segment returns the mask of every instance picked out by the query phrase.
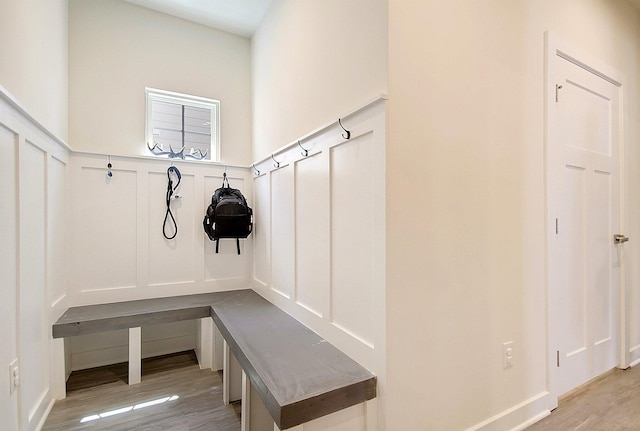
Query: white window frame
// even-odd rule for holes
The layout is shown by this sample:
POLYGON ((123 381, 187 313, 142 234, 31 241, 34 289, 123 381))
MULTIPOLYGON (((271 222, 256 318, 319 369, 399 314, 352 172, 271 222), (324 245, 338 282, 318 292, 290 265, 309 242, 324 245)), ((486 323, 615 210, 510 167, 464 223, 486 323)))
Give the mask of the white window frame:
POLYGON ((146 99, 146 132, 145 136, 147 144, 151 147, 154 145, 153 138, 153 122, 152 101, 159 101, 207 109, 211 109, 211 140, 208 152, 209 156, 206 160, 217 162, 220 160, 220 100, 179 93, 170 91, 146 87, 145 89, 146 99))

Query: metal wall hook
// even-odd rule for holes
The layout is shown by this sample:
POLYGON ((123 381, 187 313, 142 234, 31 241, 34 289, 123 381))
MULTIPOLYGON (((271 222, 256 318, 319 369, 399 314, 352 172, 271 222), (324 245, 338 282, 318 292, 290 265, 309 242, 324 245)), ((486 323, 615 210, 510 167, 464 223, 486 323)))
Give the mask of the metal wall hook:
POLYGON ((107 171, 108 169, 107 175, 108 177, 112 177, 113 175, 112 170, 111 172, 112 166, 110 156, 109 154, 108 158, 107 171))
POLYGON ((275 159, 273 153, 271 156, 272 160, 276 163, 274 163, 274 167, 279 168, 280 168, 280 162, 279 162, 275 159))
POLYGON ((346 137, 344 133, 343 132, 342 137, 348 140, 351 136, 351 132, 349 131, 342 125, 341 120, 339 117, 338 122, 339 124, 342 129, 346 132, 346 137))
POLYGON ((297 141, 299 142, 297 142, 299 146, 303 151, 301 154, 305 157, 309 156, 308 155, 308 150, 303 147, 300 140, 297 141))
POLYGON ((615 234, 614 237, 614 243, 616 244, 620 244, 629 241, 629 238, 624 235, 620 234, 615 234))
POLYGON ((255 163, 252 165, 254 170, 255 170, 255 174, 256 176, 260 176, 260 171, 255 167, 255 163))

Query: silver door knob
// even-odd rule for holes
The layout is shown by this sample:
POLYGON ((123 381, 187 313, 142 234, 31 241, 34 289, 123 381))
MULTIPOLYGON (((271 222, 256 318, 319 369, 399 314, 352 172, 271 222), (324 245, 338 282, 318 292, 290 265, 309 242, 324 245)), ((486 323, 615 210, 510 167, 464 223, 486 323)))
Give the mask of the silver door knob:
POLYGON ((629 241, 629 238, 624 235, 620 234, 615 234, 614 237, 614 243, 616 244, 620 244, 629 241))

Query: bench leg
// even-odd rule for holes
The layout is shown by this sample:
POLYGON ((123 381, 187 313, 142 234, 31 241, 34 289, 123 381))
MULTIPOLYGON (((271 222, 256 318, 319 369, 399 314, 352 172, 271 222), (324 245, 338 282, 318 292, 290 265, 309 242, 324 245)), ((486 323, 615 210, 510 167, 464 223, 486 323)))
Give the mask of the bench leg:
POLYGON ((141 330, 140 326, 135 328, 129 328, 129 358, 128 367, 129 365, 128 384, 131 385, 136 384, 141 382, 141 330))
POLYGON ((51 384, 52 394, 55 399, 60 400, 66 398, 66 371, 65 338, 59 338, 57 339, 52 339, 52 345, 51 384))
POLYGON ((270 431, 277 429, 268 411, 264 405, 258 394, 252 386, 244 371, 242 373, 242 395, 241 418, 241 431, 270 431))
POLYGON ((377 409, 378 405, 377 404, 377 398, 372 398, 374 399, 369 400, 364 403, 365 415, 366 431, 375 431, 379 428, 377 426, 378 422, 377 417, 378 419, 377 413, 378 415, 377 409))
POLYGON ((245 373, 243 370, 242 375, 242 394, 241 417, 241 431, 251 431, 251 420, 250 413, 251 409, 250 382, 247 378, 245 373))
POLYGON ((225 405, 229 405, 229 403, 242 399, 242 379, 241 375, 242 369, 234 356, 231 352, 228 345, 225 340, 223 344, 223 401, 225 405))
POLYGON ((213 320, 209 317, 200 319, 197 326, 196 353, 199 363, 200 369, 211 369, 213 366, 212 356, 214 347, 213 344, 214 339, 213 330, 213 320))

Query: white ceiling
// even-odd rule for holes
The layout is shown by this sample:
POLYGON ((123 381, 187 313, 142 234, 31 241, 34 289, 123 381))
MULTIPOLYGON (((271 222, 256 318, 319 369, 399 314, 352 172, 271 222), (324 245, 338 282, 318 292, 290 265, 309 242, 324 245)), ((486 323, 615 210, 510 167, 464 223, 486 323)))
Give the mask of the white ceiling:
MULTIPOLYGON (((251 37, 256 30, 270 5, 271 0, 126 0, 128 2, 215 28, 246 37, 251 37)), ((640 9, 640 0, 627 0, 633 5, 640 9)))
POLYGON ((269 7, 271 0, 126 0, 126 1, 151 9, 225 31, 247 37, 251 37, 257 28, 269 7))

